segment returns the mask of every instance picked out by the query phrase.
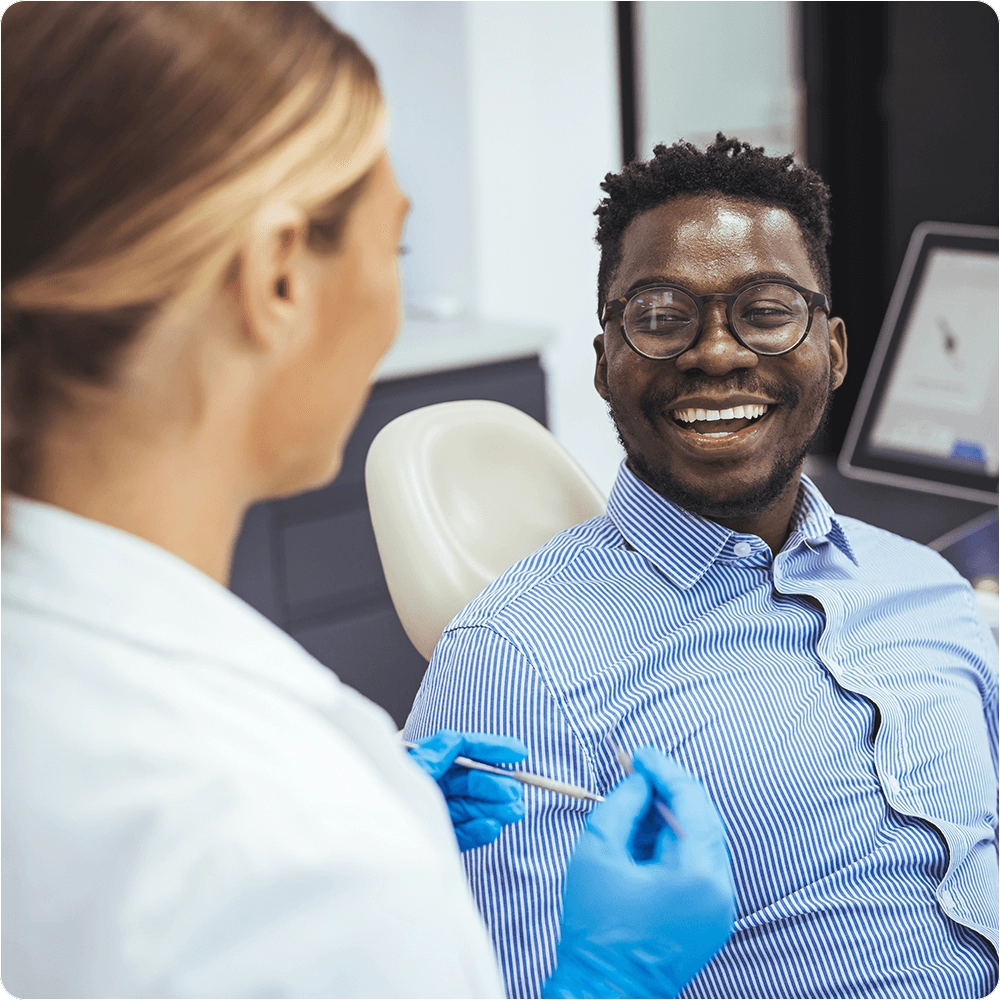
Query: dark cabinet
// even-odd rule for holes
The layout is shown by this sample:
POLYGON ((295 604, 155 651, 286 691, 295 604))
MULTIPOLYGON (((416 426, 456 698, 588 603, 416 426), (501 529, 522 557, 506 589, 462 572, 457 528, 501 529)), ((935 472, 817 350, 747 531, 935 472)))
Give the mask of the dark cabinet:
POLYGON ((342 471, 336 480, 324 488, 290 498, 258 504, 249 511, 235 550, 231 589, 299 641, 315 657, 336 672, 341 679, 384 707, 402 726, 427 665, 408 641, 389 598, 369 517, 364 485, 364 463, 370 443, 385 424, 406 412, 434 403, 464 399, 489 399, 508 403, 546 424, 545 378, 537 356, 377 383, 346 449, 342 471))

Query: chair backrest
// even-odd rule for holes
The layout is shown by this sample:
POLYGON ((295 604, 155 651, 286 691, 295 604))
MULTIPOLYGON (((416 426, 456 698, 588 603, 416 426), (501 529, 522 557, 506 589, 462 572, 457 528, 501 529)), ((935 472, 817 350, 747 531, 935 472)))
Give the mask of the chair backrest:
POLYGON ((367 456, 365 475, 371 518, 389 591, 406 633, 418 651, 428 660, 446 625, 477 594, 511 565, 533 552, 559 531, 604 512, 605 498, 546 428, 516 408, 493 401, 468 400, 431 405, 408 413, 389 423, 374 439, 367 456))

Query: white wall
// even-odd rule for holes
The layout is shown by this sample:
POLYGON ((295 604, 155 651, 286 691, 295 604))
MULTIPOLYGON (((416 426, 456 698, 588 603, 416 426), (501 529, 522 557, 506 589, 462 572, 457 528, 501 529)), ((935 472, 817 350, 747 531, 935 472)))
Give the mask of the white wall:
POLYGON ((598 185, 608 171, 621 168, 614 6, 611 2, 481 2, 465 4, 468 66, 473 207, 478 312, 487 320, 543 324, 553 329, 557 339, 544 358, 549 381, 549 417, 553 432, 606 494, 610 489, 622 454, 602 400, 593 388, 593 338, 600 330, 596 315, 597 247, 593 240, 596 222, 592 213, 602 193, 598 185))
POLYGON ((355 37, 376 65, 389 111, 388 149, 399 181, 412 203, 403 239, 410 251, 401 263, 407 314, 415 318, 446 319, 475 310, 472 228, 472 202, 469 160, 467 62, 465 40, 465 4, 432 0, 417 2, 346 0, 328 0, 317 5, 340 27, 355 37))
POLYGON ((654 145, 662 141, 668 145, 682 138, 704 147, 719 131, 764 147, 771 154, 799 152, 804 159, 803 108, 804 93, 798 61, 797 4, 772 0, 718 0, 714 2, 687 2, 683 0, 647 0, 638 5, 638 47, 641 131, 640 156, 650 157, 654 145))
POLYGON ((607 171, 621 168, 614 5, 606 0, 558 2, 364 2, 341 0, 318 4, 343 29, 355 35, 377 65, 390 112, 389 150, 400 179, 413 204, 405 238, 412 252, 402 263, 408 316, 448 319, 448 300, 474 320, 548 327, 555 337, 543 360, 548 374, 550 423, 554 432, 605 493, 610 489, 622 454, 604 406, 593 388, 593 336, 600 331, 595 315, 598 254, 593 239, 596 222, 592 214, 601 194, 598 185, 607 171))

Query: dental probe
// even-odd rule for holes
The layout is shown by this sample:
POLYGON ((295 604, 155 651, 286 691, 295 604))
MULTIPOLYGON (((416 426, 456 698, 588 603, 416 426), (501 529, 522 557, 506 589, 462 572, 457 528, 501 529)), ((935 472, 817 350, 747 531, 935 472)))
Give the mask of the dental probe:
MULTIPOLYGON (((686 835, 674 815, 662 800, 655 796, 655 789, 653 803, 660 815, 677 836, 680 839, 685 839, 686 835)), ((615 754, 616 759, 627 775, 634 772, 634 766, 631 758, 621 747, 614 744, 608 741, 615 754)))
MULTIPOLYGON (((504 769, 480 762, 463 756, 455 757, 454 764, 471 769, 511 778, 523 784, 532 785, 560 794, 579 799, 598 802, 604 801, 604 797, 591 792, 581 787, 541 776, 530 772, 504 769)), ((402 745, 407 748, 417 748, 417 744, 403 740, 402 745)))

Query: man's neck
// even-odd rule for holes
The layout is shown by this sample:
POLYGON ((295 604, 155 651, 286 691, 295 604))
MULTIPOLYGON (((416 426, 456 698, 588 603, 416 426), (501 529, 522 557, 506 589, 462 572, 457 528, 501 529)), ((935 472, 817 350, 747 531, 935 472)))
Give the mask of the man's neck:
POLYGON ((776 501, 762 512, 744 517, 730 518, 715 517, 709 518, 732 530, 742 533, 758 535, 768 545, 775 555, 780 551, 789 535, 792 515, 797 502, 802 472, 797 471, 776 501))
POLYGON ((762 538, 775 554, 782 548, 790 532, 791 518, 797 502, 801 480, 802 464, 800 463, 779 495, 762 511, 745 515, 730 516, 726 514, 716 514, 704 509, 698 509, 698 502, 687 496, 687 502, 663 484, 658 488, 655 476, 648 472, 645 476, 642 470, 630 456, 626 463, 631 472, 653 490, 682 508, 737 532, 756 535, 762 538))

